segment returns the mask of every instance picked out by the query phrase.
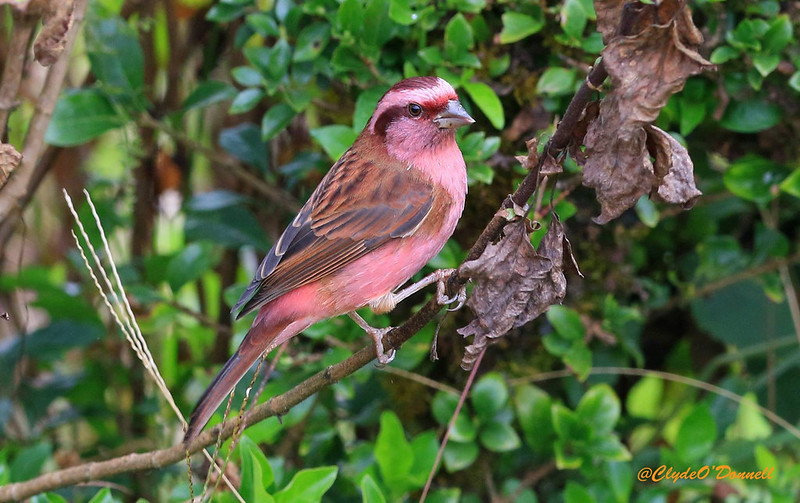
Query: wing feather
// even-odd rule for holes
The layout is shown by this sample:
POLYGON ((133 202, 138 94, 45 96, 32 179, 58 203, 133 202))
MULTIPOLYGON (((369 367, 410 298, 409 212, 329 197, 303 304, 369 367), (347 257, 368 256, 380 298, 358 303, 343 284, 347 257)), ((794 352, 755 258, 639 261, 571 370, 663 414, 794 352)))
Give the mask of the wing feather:
POLYGON ((331 169, 296 217, 262 261, 253 280, 235 306, 233 312, 239 311, 237 318, 294 289, 328 276, 389 241, 413 234, 431 212, 434 202, 434 187, 427 181, 415 176, 398 163, 389 161, 382 163, 360 162, 351 147, 331 169))

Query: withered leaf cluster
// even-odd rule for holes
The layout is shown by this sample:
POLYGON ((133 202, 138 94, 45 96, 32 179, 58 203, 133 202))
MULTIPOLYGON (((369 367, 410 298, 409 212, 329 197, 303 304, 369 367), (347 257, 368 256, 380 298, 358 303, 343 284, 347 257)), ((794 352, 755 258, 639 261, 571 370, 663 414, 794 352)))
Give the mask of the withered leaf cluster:
POLYGON ((696 52, 703 38, 692 22, 690 11, 683 1, 666 0, 650 5, 639 4, 639 13, 634 16, 624 35, 618 33, 625 2, 620 0, 596 0, 595 4, 598 26, 607 45, 603 52, 603 62, 611 80, 612 88, 601 102, 598 116, 589 124, 584 140, 586 146, 583 184, 595 189, 602 213, 595 219, 598 223, 606 223, 634 205, 644 193, 657 200, 689 206, 701 193, 695 186, 692 163, 685 148, 663 131, 651 125, 672 94, 682 89, 687 78, 714 66, 696 52))
POLYGON ((577 271, 569 242, 565 236, 563 226, 554 213, 549 227, 537 250, 531 245, 529 232, 531 223, 527 218, 519 218, 507 224, 504 229, 505 236, 497 243, 489 245, 478 259, 464 263, 459 270, 460 274, 470 278, 477 283, 466 303, 477 317, 468 325, 457 331, 463 336, 474 336, 472 344, 467 347, 461 365, 466 371, 471 368, 484 347, 513 328, 519 327, 536 318, 554 304, 562 301, 566 293, 565 261, 577 271))
POLYGON ((13 172, 21 162, 22 156, 14 147, 8 144, 0 144, 0 189, 2 189, 13 172))
POLYGON ((0 0, 0 5, 9 4, 15 11, 15 15, 21 16, 42 17, 42 28, 34 44, 34 54, 37 61, 44 66, 51 66, 58 58, 63 51, 66 43, 66 36, 73 22, 73 16, 74 0, 29 0, 25 1, 5 0, 0 0))

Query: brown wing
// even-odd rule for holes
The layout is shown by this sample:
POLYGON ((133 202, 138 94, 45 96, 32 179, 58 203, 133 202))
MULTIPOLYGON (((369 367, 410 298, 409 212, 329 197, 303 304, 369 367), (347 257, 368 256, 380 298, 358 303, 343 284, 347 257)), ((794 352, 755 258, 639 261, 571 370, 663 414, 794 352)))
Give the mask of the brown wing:
POLYGON ((434 192, 432 185, 409 172, 398 163, 387 162, 380 165, 373 162, 360 160, 351 149, 334 165, 296 217, 263 260, 252 282, 234 307, 233 312, 240 310, 238 318, 289 291, 328 276, 392 239, 414 234, 433 208, 434 192))

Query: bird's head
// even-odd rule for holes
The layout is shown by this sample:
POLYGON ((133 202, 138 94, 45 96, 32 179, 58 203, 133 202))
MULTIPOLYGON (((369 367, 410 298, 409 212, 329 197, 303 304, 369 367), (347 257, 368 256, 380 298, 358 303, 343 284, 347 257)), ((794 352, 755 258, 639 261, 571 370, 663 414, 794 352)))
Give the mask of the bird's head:
POLYGON ((382 139, 390 151, 417 152, 435 150, 441 147, 454 147, 455 128, 476 122, 469 115, 460 103, 453 87, 443 79, 436 77, 415 77, 400 81, 387 91, 378 104, 365 132, 370 133, 382 139))

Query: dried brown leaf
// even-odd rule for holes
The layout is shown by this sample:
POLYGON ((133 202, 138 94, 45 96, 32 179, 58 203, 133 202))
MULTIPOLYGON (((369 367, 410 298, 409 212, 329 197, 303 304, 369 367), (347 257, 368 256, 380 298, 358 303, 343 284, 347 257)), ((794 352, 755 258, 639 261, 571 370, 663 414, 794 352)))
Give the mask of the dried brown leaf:
POLYGON ((675 204, 680 204, 688 208, 702 193, 697 189, 693 174, 693 164, 686 148, 670 135, 664 131, 654 126, 647 126, 647 146, 651 156, 655 159, 654 166, 654 171, 658 179, 658 186, 651 192, 650 197, 659 201, 675 204))
MULTIPOLYGON (((684 181, 693 178, 682 169, 670 178, 656 173, 647 148, 647 134, 644 128, 654 121, 672 94, 682 89, 687 78, 713 66, 699 55, 697 49, 702 38, 692 23, 690 10, 677 0, 664 0, 658 5, 653 5, 640 16, 634 26, 635 35, 613 37, 603 52, 603 60, 612 82, 612 89, 601 103, 599 117, 590 124, 585 139, 587 159, 584 166, 584 185, 595 188, 602 210, 595 220, 599 223, 606 223, 634 205, 643 194, 658 193, 662 181, 674 182, 673 177, 684 181), (641 28, 641 19, 655 20, 664 23, 641 28)), ((603 16, 609 16, 614 9, 621 9, 620 2, 595 2, 604 6, 603 16)), ((665 189, 665 193, 672 197, 678 192, 691 199, 698 196, 684 186, 681 190, 665 189)))
POLYGON ((550 176, 558 174, 563 172, 563 168, 560 162, 559 162, 549 154, 545 154, 540 171, 540 176, 550 176))
POLYGON ((563 270, 564 254, 569 253, 570 261, 574 262, 561 222, 555 216, 537 251, 530 242, 529 233, 530 220, 520 219, 506 225, 504 238, 497 244, 489 245, 478 259, 464 263, 459 272, 477 283, 466 303, 477 317, 468 325, 457 331, 465 337, 474 335, 473 343, 467 347, 461 366, 468 371, 484 347, 513 328, 521 326, 536 318, 552 305, 562 301, 566 292, 566 280, 563 270))
POLYGON ((66 36, 73 22, 73 0, 52 0, 43 5, 42 16, 43 27, 34 44, 34 54, 37 61, 44 66, 51 66, 62 53, 66 43, 66 36))
POLYGON ((640 4, 635 4, 629 3, 629 0, 595 0, 594 5, 597 21, 597 29, 602 35, 604 44, 608 44, 616 35, 620 34, 620 21, 624 18, 623 13, 624 9, 637 10, 637 15, 626 18, 634 23, 630 26, 621 27, 628 34, 634 34, 642 31, 648 26, 653 23, 655 16, 656 5, 640 4))
POLYGON ((21 162, 22 156, 14 147, 8 144, 0 144, 0 191, 2 189, 13 172, 21 162))
POLYGON ((516 156, 516 158, 525 169, 530 171, 535 168, 538 164, 539 159, 538 152, 538 145, 539 141, 538 138, 532 138, 526 141, 526 146, 528 150, 527 155, 523 156, 516 156))

